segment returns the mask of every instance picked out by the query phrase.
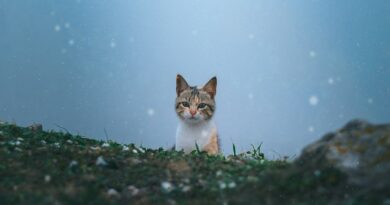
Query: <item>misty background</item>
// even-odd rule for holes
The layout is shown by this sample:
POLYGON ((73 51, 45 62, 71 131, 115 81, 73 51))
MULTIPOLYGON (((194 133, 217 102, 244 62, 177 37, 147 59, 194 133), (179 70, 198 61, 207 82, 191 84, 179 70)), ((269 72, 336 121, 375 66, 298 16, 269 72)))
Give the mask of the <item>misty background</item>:
POLYGON ((298 154, 305 145, 318 139, 326 133, 339 128, 351 119, 362 118, 374 123, 390 122, 390 1, 383 0, 371 1, 357 0, 335 1, 273 1, 227 1, 223 0, 207 1, 196 0, 190 1, 171 0, 163 1, 139 0, 130 1, 108 0, 91 1, 75 0, 0 0, 0 120, 13 122, 23 126, 41 122, 46 130, 61 130, 57 125, 64 127, 72 133, 105 140, 105 128, 109 139, 122 143, 133 143, 151 148, 170 147, 174 144, 176 127, 178 120, 174 111, 176 73, 182 74, 191 85, 202 85, 215 75, 218 79, 216 120, 225 155, 232 152, 232 142, 240 152, 251 148, 251 144, 263 143, 263 150, 269 158, 298 154))

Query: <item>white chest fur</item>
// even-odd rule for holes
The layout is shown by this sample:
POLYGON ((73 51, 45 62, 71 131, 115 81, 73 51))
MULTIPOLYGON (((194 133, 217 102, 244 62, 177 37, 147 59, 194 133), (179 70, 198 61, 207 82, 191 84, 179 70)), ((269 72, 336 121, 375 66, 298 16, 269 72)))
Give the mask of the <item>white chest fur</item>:
POLYGON ((177 129, 176 136, 176 142, 175 149, 179 151, 183 149, 185 153, 188 153, 194 150, 196 150, 196 144, 198 145, 199 149, 201 149, 209 143, 212 133, 216 131, 216 127, 213 121, 209 119, 209 121, 198 123, 200 124, 192 124, 181 121, 180 122, 177 129))

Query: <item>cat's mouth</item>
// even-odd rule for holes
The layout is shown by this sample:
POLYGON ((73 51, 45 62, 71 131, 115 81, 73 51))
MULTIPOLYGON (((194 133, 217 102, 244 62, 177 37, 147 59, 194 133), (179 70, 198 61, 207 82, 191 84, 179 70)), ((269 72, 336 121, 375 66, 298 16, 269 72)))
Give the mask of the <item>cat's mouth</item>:
POLYGON ((186 119, 190 122, 194 122, 194 123, 199 121, 201 120, 197 117, 190 117, 186 119))

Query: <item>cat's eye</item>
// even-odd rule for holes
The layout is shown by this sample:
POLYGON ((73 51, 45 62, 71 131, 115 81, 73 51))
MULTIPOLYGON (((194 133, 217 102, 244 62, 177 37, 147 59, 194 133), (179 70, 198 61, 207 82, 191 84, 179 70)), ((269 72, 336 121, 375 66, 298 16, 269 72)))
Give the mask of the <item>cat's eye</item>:
POLYGON ((198 108, 202 109, 206 107, 207 105, 204 103, 200 103, 198 106, 198 108))
POLYGON ((187 102, 182 102, 182 105, 185 107, 189 107, 189 103, 187 102))

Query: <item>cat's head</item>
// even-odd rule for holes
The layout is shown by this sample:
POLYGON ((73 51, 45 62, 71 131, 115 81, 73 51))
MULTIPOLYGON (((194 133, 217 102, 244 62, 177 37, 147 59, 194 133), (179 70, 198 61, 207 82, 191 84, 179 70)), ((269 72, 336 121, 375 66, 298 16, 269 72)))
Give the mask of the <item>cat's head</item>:
POLYGON ((214 113, 215 109, 215 99, 217 83, 217 78, 215 77, 211 78, 203 87, 189 86, 185 79, 180 75, 178 74, 176 78, 176 91, 177 95, 176 100, 176 113, 178 114, 179 118, 189 123, 198 123, 207 120, 211 119, 214 113))

